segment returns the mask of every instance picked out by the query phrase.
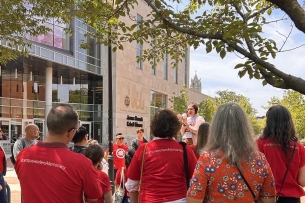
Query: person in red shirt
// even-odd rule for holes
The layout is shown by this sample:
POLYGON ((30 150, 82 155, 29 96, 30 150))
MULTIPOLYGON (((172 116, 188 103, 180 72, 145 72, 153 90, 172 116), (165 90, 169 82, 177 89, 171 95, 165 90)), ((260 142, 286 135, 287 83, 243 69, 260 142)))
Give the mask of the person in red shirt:
POLYGON ((144 130, 143 128, 139 128, 139 130, 138 128, 136 132, 137 134, 137 138, 133 140, 132 139, 132 143, 131 145, 133 150, 136 151, 140 145, 141 145, 148 142, 145 138, 144 135, 144 130))
POLYGON ((207 144, 203 153, 198 160, 191 182, 190 187, 187 193, 187 203, 212 203, 216 202, 251 203, 255 202, 266 203, 275 203, 275 191, 274 178, 270 167, 263 153, 259 152, 252 136, 254 132, 245 112, 238 104, 233 103, 229 103, 219 106, 212 120, 207 144))
POLYGON ((92 144, 84 150, 84 155, 92 161, 92 163, 98 174, 100 185, 103 192, 103 195, 94 203, 112 203, 112 189, 110 183, 109 177, 108 176, 105 172, 101 171, 102 167, 102 163, 101 163, 104 156, 104 151, 102 147, 100 145, 96 144, 92 144))
MULTIPOLYGON (((186 180, 186 172, 184 166, 184 146, 175 140, 181 127, 181 125, 175 113, 167 108, 156 113, 151 122, 151 132, 154 136, 153 140, 139 147, 136 152, 127 171, 127 181, 125 185, 127 190, 129 193, 131 202, 137 202, 138 195, 140 195, 140 203, 149 203, 172 202, 177 201, 185 202, 188 180, 186 180), (143 162, 143 171, 141 175, 142 160, 143 162), (138 192, 140 184, 140 194, 138 192), (140 183, 141 178, 142 178, 142 182, 140 183)), ((193 152, 187 147, 185 147, 188 160, 188 175, 191 176, 194 170, 197 160, 193 152)))
POLYGON ((266 124, 262 136, 257 139, 257 144, 260 151, 264 153, 270 165, 275 178, 277 195, 279 196, 279 203, 300 203, 300 197, 305 195, 304 189, 301 187, 305 187, 305 150, 303 145, 298 142, 293 122, 289 110, 285 107, 281 105, 274 105, 266 112, 266 124), (285 172, 289 166, 288 172, 284 180, 285 172))
MULTIPOLYGON (((124 144, 124 138, 122 134, 123 133, 117 133, 116 138, 116 142, 117 143, 113 144, 113 148, 114 166, 114 177, 116 177, 117 170, 121 168, 121 167, 125 167, 125 154, 128 150, 128 146, 124 144)), ((105 153, 105 158, 108 162, 108 155, 109 149, 107 149, 105 153)))
POLYGON ((39 142, 34 146, 22 150, 18 155, 15 167, 15 170, 20 181, 23 203, 30 203, 34 202, 45 203, 84 203, 84 198, 89 202, 96 202, 102 195, 102 191, 99 182, 98 175, 90 160, 83 155, 70 151, 67 145, 72 139, 78 127, 79 118, 76 110, 68 104, 61 104, 56 107, 53 107, 48 114, 47 121, 48 134, 43 142, 39 142))
MULTIPOLYGON (((127 151, 125 155, 125 163, 126 167, 124 167, 124 181, 122 185, 120 186, 125 188, 125 195, 123 199, 122 203, 130 203, 130 201, 129 194, 125 186, 126 180, 127 182, 126 171, 127 171, 132 159, 134 155, 135 151, 134 149, 131 149, 127 151)), ((121 181, 121 177, 122 169, 123 168, 118 169, 115 179, 115 188, 117 191, 117 189, 120 185, 121 181)))
MULTIPOLYGON (((0 202, 3 203, 8 203, 8 200, 6 188, 6 184, 4 178, 4 176, 6 172, 6 159, 5 152, 0 142, 0 189, 0 202)), ((0 130, 0 140, 4 139, 3 138, 3 132, 1 128, 0 130)))

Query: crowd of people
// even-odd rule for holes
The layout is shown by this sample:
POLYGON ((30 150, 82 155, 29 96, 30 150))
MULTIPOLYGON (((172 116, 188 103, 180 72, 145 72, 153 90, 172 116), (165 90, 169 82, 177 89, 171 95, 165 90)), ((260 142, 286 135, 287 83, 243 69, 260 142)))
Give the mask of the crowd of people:
MULTIPOLYGON (((262 133, 259 137, 255 138, 253 130, 245 111, 237 104, 229 103, 219 106, 210 124, 206 122, 202 116, 197 115, 198 107, 195 103, 190 103, 185 113, 176 115, 172 110, 164 109, 157 112, 151 120, 150 129, 153 139, 149 141, 144 138, 144 128, 136 129, 137 136, 132 142, 130 150, 124 142, 124 137, 122 133, 117 133, 113 147, 115 190, 122 188, 124 193, 120 202, 127 203, 186 203, 238 202, 251 203, 255 202, 268 203, 300 203, 300 197, 304 196, 305 178, 305 148, 299 141, 295 131, 293 122, 289 111, 283 105, 272 105, 266 113, 266 124, 262 133), (182 142, 177 142, 179 133, 182 137, 182 142)), ((15 169, 20 181, 23 203, 36 202, 52 202, 56 203, 69 202, 87 202, 110 203, 115 202, 109 178, 106 173, 109 150, 104 151, 97 141, 88 139, 88 133, 85 128, 78 126, 78 115, 75 109, 68 104, 62 104, 51 109, 47 118, 48 134, 43 142, 36 142, 34 138, 39 134, 38 126, 31 124, 26 129, 26 137, 14 146, 15 169), (70 141, 74 143, 73 147, 67 148, 70 141)), ((0 146, 0 202, 7 203, 6 191, 3 176, 6 170, 4 150, 0 146)), ((3 133, 0 129, 0 138, 3 133)))

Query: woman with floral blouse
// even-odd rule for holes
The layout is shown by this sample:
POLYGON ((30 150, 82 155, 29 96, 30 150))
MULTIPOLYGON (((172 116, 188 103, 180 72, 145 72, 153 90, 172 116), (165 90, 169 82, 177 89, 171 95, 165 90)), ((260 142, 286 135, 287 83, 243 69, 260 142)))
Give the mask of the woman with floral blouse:
POLYGON ((225 202, 248 203, 258 202, 267 203, 274 203, 275 199, 275 187, 273 175, 270 167, 264 155, 258 151, 256 144, 252 136, 253 132, 247 116, 243 110, 238 104, 228 103, 220 106, 215 114, 209 130, 209 135, 207 144, 197 163, 187 195, 187 203, 210 203, 225 202), (250 189, 246 186, 249 185, 250 189))

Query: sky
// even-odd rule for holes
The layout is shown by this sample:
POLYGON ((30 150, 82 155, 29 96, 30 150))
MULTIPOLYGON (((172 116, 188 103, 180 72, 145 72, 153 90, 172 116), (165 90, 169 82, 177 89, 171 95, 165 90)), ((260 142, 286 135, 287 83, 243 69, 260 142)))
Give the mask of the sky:
MULTIPOLYGON (((195 50, 191 49, 190 62, 190 77, 194 79, 195 71, 199 79, 201 79, 202 87, 202 93, 214 97, 219 90, 230 90, 249 98, 252 105, 257 111, 259 116, 264 116, 267 110, 262 107, 268 105, 268 101, 274 96, 281 98, 283 96, 284 90, 273 87, 269 85, 263 86, 261 80, 254 79, 250 80, 247 74, 242 78, 239 78, 238 71, 234 69, 235 65, 241 62, 241 59, 234 54, 227 53, 226 57, 222 60, 215 50, 207 55, 205 50, 205 46, 201 46, 195 50)), ((276 58, 268 61, 282 71, 305 79, 305 45, 300 48, 277 54, 276 58)), ((263 27, 263 35, 267 38, 272 39, 277 42, 277 47, 280 48, 284 42, 285 38, 279 34, 288 35, 291 28, 291 20, 276 22, 263 27)), ((294 48, 305 43, 305 34, 300 32, 294 27, 291 34, 284 47, 283 50, 286 50, 294 48)), ((269 20, 273 20, 281 18, 284 14, 278 10, 268 17, 269 20)))

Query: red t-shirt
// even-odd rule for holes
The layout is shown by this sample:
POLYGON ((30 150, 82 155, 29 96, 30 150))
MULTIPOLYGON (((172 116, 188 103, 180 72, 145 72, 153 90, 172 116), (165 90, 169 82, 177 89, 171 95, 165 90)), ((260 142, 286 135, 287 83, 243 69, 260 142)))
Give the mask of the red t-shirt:
POLYGON ((4 167, 5 155, 1 147, 0 148, 0 172, 1 174, 4 170, 4 167))
POLYGON ((90 160, 83 155, 75 153, 69 150, 66 144, 60 143, 52 143, 38 142, 37 145, 22 150, 19 154, 15 166, 16 172, 20 181, 23 200, 23 203, 35 202, 72 203, 83 203, 83 194, 86 198, 93 199, 98 199, 103 195, 98 179, 98 175, 90 160))
POLYGON ((195 145, 187 145, 194 153, 195 157, 196 155, 197 160, 198 160, 200 156, 197 152, 195 148, 197 146, 195 145))
MULTIPOLYGON (((269 139, 265 138, 266 139, 260 138, 257 141, 258 147, 261 152, 265 154, 267 160, 271 168, 275 179, 276 187, 276 191, 279 192, 289 161, 287 158, 286 160, 284 153, 282 149, 279 145, 275 144, 269 139)), ((285 197, 293 197, 298 198, 305 195, 303 188, 298 184, 297 180, 299 168, 303 167, 305 164, 305 150, 303 144, 297 143, 293 158, 289 168, 289 170, 284 183, 280 194, 278 195, 285 197)), ((294 146, 294 142, 290 142, 291 150, 294 146)), ((288 154, 289 159, 290 159, 291 154, 288 154)))
MULTIPOLYGON (((167 202, 185 198, 187 192, 185 175, 183 153, 183 148, 181 144, 174 140, 170 139, 157 139, 150 141, 147 145, 144 160, 144 164, 140 194, 140 202, 151 203, 167 202)), ((142 160, 143 152, 145 145, 141 145, 135 153, 127 172, 127 177, 132 180, 136 181, 140 180, 142 160)), ((193 173, 197 160, 193 152, 187 146, 186 148, 188 157, 189 175, 191 177, 193 173)))
MULTIPOLYGON (((107 192, 111 190, 112 190, 110 183, 110 181, 108 175, 104 172, 97 169, 95 170, 97 171, 100 183, 103 193, 103 195, 107 192)), ((96 202, 94 203, 102 203, 104 202, 104 198, 103 196, 96 202)))
MULTIPOLYGON (((125 167, 125 154, 128 150, 128 146, 127 146, 123 144, 124 145, 118 146, 117 144, 113 144, 113 149, 114 165, 114 169, 120 169, 121 167, 125 167)), ((106 151, 108 154, 109 150, 109 149, 107 149, 106 151)))
MULTIPOLYGON (((121 180, 121 176, 122 168, 118 169, 118 170, 116 174, 115 181, 114 180, 115 184, 119 185, 121 180)), ((127 190, 126 189, 125 184, 127 181, 126 173, 126 169, 124 166, 124 179, 125 179, 122 186, 125 188, 125 196, 129 196, 129 194, 127 190)))

